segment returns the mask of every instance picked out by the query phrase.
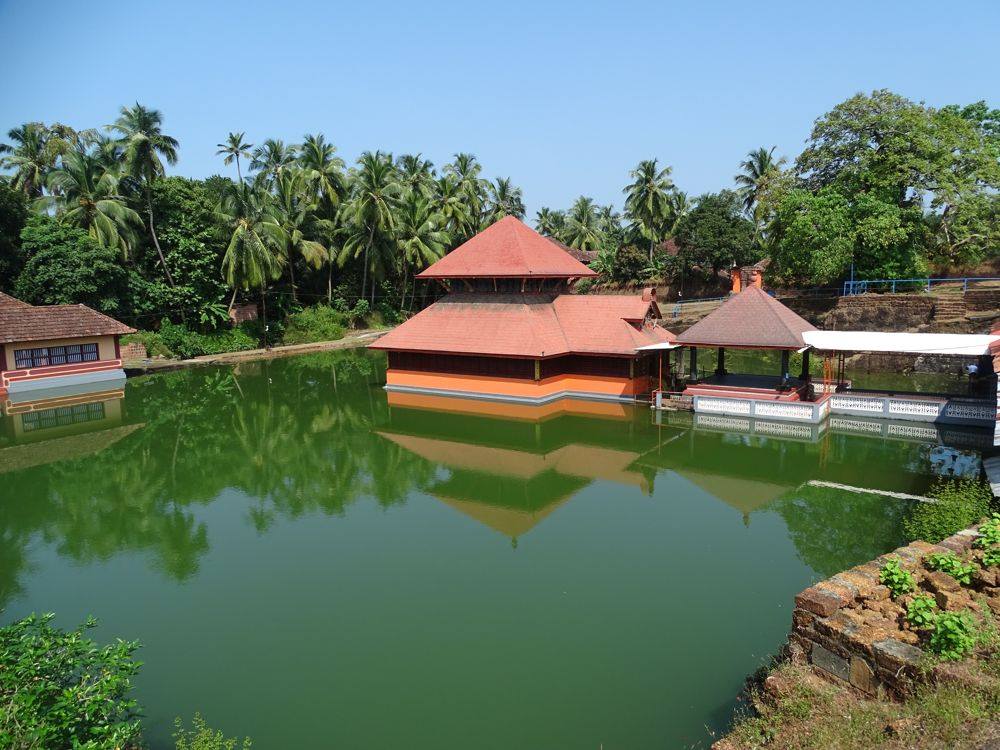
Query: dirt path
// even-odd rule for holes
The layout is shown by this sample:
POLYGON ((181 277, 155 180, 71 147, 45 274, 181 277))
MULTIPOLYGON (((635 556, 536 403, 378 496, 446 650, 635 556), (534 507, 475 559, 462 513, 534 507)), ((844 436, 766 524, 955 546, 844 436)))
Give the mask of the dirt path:
POLYGON ((363 329, 352 332, 339 340, 293 345, 201 356, 185 360, 173 359, 159 359, 127 360, 122 365, 127 375, 131 376, 161 372, 196 366, 230 364, 249 361, 271 359, 308 353, 353 348, 365 346, 390 330, 363 329))

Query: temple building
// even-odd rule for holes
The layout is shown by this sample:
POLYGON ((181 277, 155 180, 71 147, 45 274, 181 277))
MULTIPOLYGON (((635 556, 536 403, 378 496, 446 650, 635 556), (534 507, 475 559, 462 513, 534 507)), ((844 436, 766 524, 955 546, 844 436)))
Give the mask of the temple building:
POLYGON ((124 378, 120 356, 119 337, 135 330, 82 304, 70 305, 33 306, 0 292, 0 397, 5 396, 11 401, 37 400, 44 389, 82 387, 91 391, 96 383, 118 381, 124 378))
POLYGON ((652 288, 639 295, 577 295, 570 293, 575 281, 598 275, 573 257, 558 243, 535 232, 516 218, 506 216, 419 274, 418 278, 440 282, 449 293, 374 343, 371 347, 388 353, 387 391, 399 393, 416 393, 540 404, 566 397, 630 402, 649 395, 654 388, 659 351, 639 351, 643 347, 672 342, 675 336, 659 325, 660 312, 652 288))

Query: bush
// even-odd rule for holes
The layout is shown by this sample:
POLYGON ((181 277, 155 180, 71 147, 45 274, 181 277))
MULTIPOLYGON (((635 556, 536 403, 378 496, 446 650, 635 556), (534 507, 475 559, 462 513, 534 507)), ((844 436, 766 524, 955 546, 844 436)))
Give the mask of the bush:
POLYGON ((97 624, 92 618, 73 631, 66 632, 51 626, 52 614, 39 617, 30 616, 0 629, 0 732, 0 744, 4 747, 39 748, 89 748, 93 750, 109 750, 138 745, 141 735, 137 704, 129 695, 140 664, 132 659, 139 643, 119 641, 102 648, 85 636, 86 631, 97 624))
POLYGON ((258 347, 258 340, 247 332, 244 325, 222 331, 206 334, 190 331, 186 326, 172 323, 165 318, 161 323, 160 330, 155 332, 143 331, 126 338, 125 341, 135 338, 144 344, 150 356, 160 356, 190 358, 199 356, 254 349, 258 347))
POLYGON ((975 646, 977 638, 977 631, 974 620, 968 612, 942 612, 935 616, 929 643, 930 650, 947 660, 957 660, 967 653, 971 652, 975 646))
POLYGON ((573 288, 575 293, 580 294, 587 294, 593 286, 594 282, 593 278, 585 278, 576 282, 573 288))
POLYGON ((960 479, 956 480, 943 480, 933 486, 928 495, 937 502, 931 503, 915 503, 903 522, 903 529, 908 541, 920 540, 935 543, 974 524, 990 514, 992 494, 988 484, 977 480, 960 479))
POLYGON ((931 596, 926 594, 921 594, 913 597, 907 606, 905 618, 908 623, 915 628, 920 629, 926 629, 932 627, 936 616, 937 606, 935 599, 931 596))
POLYGON ((303 309, 293 314, 286 320, 283 338, 283 344, 300 344, 335 340, 343 338, 345 331, 344 327, 345 315, 324 304, 303 309))
MULTIPOLYGON (((226 738, 221 731, 210 728, 200 714, 196 713, 193 719, 191 729, 187 730, 180 718, 175 719, 175 731, 174 736, 176 750, 236 750, 238 740, 226 738)), ((240 750, 248 750, 251 746, 250 738, 245 738, 239 746, 240 750)))
POLYGON ((915 587, 915 583, 912 574, 908 571, 902 568, 900 559, 896 557, 888 558, 880 570, 879 581, 888 587, 893 597, 894 598, 913 591, 915 587))

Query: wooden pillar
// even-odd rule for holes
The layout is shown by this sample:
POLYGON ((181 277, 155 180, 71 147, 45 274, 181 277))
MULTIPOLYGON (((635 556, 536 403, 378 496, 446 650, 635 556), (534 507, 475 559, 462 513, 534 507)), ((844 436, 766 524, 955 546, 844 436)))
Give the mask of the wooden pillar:
POLYGON ((534 361, 534 380, 537 381, 541 379, 541 373, 540 360, 536 359, 534 361))
POLYGON ((788 377, 789 373, 790 351, 786 349, 787 350, 782 350, 781 357, 781 377, 783 381, 788 377))
POLYGON ((800 374, 800 380, 806 381, 810 380, 810 352, 808 349, 802 353, 802 368, 800 374))
POLYGON ((697 348, 693 346, 690 349, 690 358, 689 371, 690 369, 689 377, 692 379, 696 379, 697 375, 697 348))
POLYGON ((658 362, 658 390, 661 391, 663 390, 663 352, 662 349, 659 353, 658 362))
POLYGON ((725 347, 719 347, 718 349, 717 364, 715 374, 720 377, 726 375, 725 362, 725 347))

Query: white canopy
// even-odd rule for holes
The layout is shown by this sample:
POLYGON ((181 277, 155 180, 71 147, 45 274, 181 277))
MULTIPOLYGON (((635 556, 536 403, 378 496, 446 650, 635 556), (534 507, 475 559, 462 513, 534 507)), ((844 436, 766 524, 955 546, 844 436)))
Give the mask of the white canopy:
POLYGON ((990 344, 1000 339, 1000 335, 878 332, 858 331, 831 331, 815 330, 802 333, 805 343, 818 350, 835 351, 926 354, 938 354, 962 356, 978 356, 988 354, 990 344))
POLYGON ((669 350, 679 348, 683 345, 671 342, 661 342, 655 344, 647 345, 637 348, 636 351, 646 351, 669 350))

